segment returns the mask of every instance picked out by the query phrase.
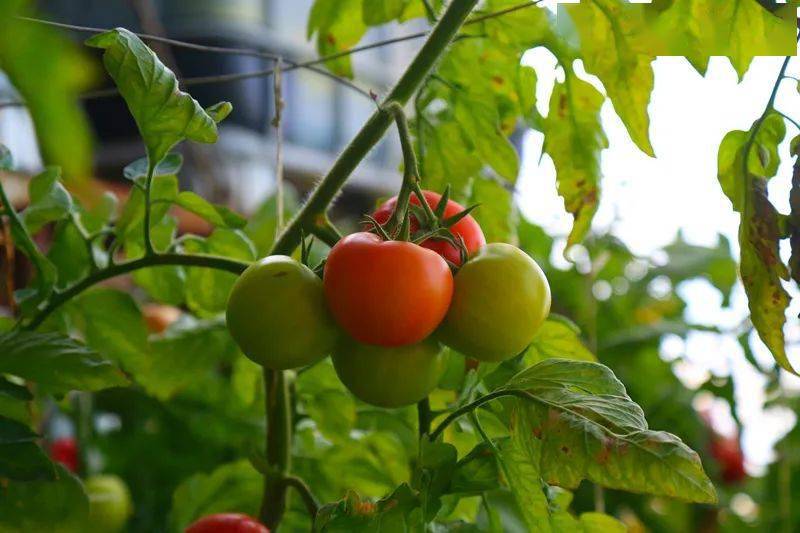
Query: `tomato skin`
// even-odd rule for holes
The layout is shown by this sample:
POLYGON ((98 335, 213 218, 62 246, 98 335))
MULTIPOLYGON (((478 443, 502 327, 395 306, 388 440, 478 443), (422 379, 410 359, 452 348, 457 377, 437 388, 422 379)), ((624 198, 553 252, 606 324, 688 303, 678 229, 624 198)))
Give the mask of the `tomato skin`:
POLYGON ((185 533, 269 533, 269 529, 265 526, 253 518, 245 514, 229 513, 221 513, 203 517, 199 519, 185 529, 185 533))
MULTIPOLYGON (((485 237, 479 224, 471 215, 467 215, 450 228, 454 235, 462 237, 469 256, 477 251, 480 247, 486 244, 485 237)), ((458 248, 445 241, 437 239, 429 239, 420 243, 422 247, 433 250, 447 260, 457 265, 461 266, 461 258, 458 248)), ((375 220, 382 224, 388 221, 397 204, 397 195, 380 205, 372 215, 375 220)), ((452 200, 448 200, 444 213, 444 219, 455 215, 464 210, 463 206, 452 200)), ((424 190, 423 195, 431 208, 435 209, 441 199, 441 195, 433 191, 424 190)), ((419 224, 416 218, 411 216, 411 232, 418 230, 419 224)), ((421 205, 417 195, 411 194, 410 203, 414 205, 421 205)))
POLYGON ((551 298, 549 285, 543 272, 536 262, 521 250, 511 245, 502 243, 493 243, 485 246, 461 268, 455 278, 452 303, 440 330, 440 335, 443 342, 465 355, 483 361, 501 361, 517 355, 526 348, 549 313, 551 298))
POLYGON ((383 241, 376 234, 360 232, 349 235, 338 242, 329 253, 324 272, 324 286, 326 299, 331 313, 338 324, 355 339, 362 343, 383 346, 399 346, 417 343, 431 334, 442 321, 450 303, 453 287, 453 279, 449 267, 438 254, 409 242, 397 241, 383 241))
POLYGON ((356 397, 367 403, 381 407, 392 408, 414 404, 429 394, 437 385, 446 368, 447 353, 439 342, 431 337, 419 343, 397 347, 385 347, 363 344, 344 336, 332 354, 333 365, 339 378, 356 397))
POLYGON ((226 313, 227 325, 232 336, 247 357, 265 367, 275 369, 289 369, 311 364, 326 356, 333 349, 339 333, 326 307, 322 282, 309 268, 287 256, 268 256, 248 267, 235 284, 230 294, 226 313))
POLYGON ((56 462, 60 463, 73 473, 77 472, 79 463, 78 448, 76 440, 71 437, 63 437, 54 440, 51 444, 49 449, 51 459, 56 462))
POLYGON ((91 531, 101 533, 116 533, 123 530, 125 525, 133 511, 131 497, 127 486, 122 479, 114 475, 96 475, 85 480, 84 484, 89 500, 89 522, 92 526, 91 531))
POLYGON ((740 444, 738 436, 726 437, 714 434, 712 437, 710 448, 711 453, 718 463, 720 468, 720 474, 724 483, 728 485, 734 485, 743 481, 748 476, 744 467, 745 458, 740 446, 740 444))

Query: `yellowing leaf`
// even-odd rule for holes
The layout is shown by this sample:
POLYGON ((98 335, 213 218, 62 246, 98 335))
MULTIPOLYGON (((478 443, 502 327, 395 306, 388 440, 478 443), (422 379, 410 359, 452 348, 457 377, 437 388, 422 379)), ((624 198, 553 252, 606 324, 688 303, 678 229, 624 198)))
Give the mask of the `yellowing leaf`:
MULTIPOLYGON (((316 35, 316 42, 318 53, 323 56, 344 51, 357 44, 367 29, 362 18, 362 0, 316 0, 310 12, 307 29, 307 38, 310 39, 316 35)), ((351 61, 349 55, 326 62, 326 66, 336 74, 352 78, 353 74, 351 61)))
POLYGON ((604 97, 592 85, 576 77, 572 72, 568 70, 565 82, 556 84, 551 97, 549 114, 543 122, 544 135, 544 150, 552 159, 556 169, 559 196, 564 199, 565 207, 574 217, 574 223, 568 239, 568 246, 581 241, 588 231, 599 201, 600 152, 609 145, 600 123, 599 113, 604 97))
POLYGON ((655 156, 649 138, 649 123, 648 106, 654 82, 654 77, 651 62, 654 58, 648 39, 649 32, 643 22, 641 6, 610 0, 589 0, 576 4, 559 6, 568 12, 578 32, 581 53, 587 73, 595 74, 601 80, 617 113, 625 125, 632 139, 640 149, 650 156, 655 156))

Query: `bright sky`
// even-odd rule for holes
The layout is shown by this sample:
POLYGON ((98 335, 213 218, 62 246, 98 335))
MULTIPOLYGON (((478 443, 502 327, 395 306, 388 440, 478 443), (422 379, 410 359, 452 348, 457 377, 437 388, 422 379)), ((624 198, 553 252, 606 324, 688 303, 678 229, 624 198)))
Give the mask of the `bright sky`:
MULTIPOLYGON (((738 256, 737 236, 738 218, 717 182, 717 149, 724 134, 733 129, 745 129, 762 113, 783 58, 764 57, 756 59, 741 84, 727 60, 714 58, 704 79, 684 59, 667 57, 655 61, 655 86, 650 107, 651 137, 657 158, 650 158, 636 148, 608 101, 602 109, 602 119, 611 147, 602 154, 602 200, 593 226, 597 231, 609 228, 637 254, 664 260, 657 250, 673 241, 679 229, 690 244, 716 246, 719 232, 729 237, 738 256)), ((661 348, 664 359, 682 358, 676 365, 676 372, 687 385, 702 383, 709 374, 734 375, 739 406, 739 415, 745 426, 743 441, 750 469, 757 474, 772 458, 772 443, 791 427, 795 417, 789 410, 763 409, 763 377, 747 363, 734 335, 691 334, 685 342, 677 337, 666 339, 661 348)), ((567 235, 572 221, 556 193, 555 170, 547 155, 539 162, 543 137, 539 132, 531 132, 525 137, 522 173, 518 183, 518 201, 524 214, 553 235, 567 235)), ((678 291, 688 302, 686 317, 690 322, 733 328, 747 317, 747 303, 739 286, 729 308, 722 308, 722 295, 705 280, 693 280, 679 286, 678 291)), ((554 76, 561 75, 550 52, 539 48, 527 54, 524 61, 535 67, 540 78, 537 93, 539 112, 546 113, 554 76)), ((783 163, 769 187, 772 201, 781 212, 788 213, 788 194, 792 177, 787 141, 781 148, 783 163)), ((800 307, 800 298, 796 298, 789 311, 786 332, 794 362, 800 364, 800 328, 797 317, 800 307)), ((795 81, 784 80, 775 107, 788 114, 799 107, 800 99, 795 81)), ((772 365, 772 358, 758 339, 752 339, 757 358, 767 369, 772 365)), ((787 389, 800 390, 800 379, 785 376, 787 389)), ((723 431, 727 427, 725 408, 717 405, 723 431)), ((800 66, 797 62, 789 66, 789 73, 797 76, 800 66)), ((798 134, 794 127, 788 126, 787 140, 798 134)), ((787 285, 793 297, 799 292, 787 285)))

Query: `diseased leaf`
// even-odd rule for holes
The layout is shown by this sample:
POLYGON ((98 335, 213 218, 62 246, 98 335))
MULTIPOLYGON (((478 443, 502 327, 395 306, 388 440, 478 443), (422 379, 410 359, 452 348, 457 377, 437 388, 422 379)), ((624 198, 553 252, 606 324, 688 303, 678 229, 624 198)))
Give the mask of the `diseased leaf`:
POLYGON ((551 158, 555 166, 559 194, 564 199, 565 207, 574 217, 573 227, 568 238, 568 247, 581 241, 590 229, 591 222, 598 205, 600 190, 600 152, 609 145, 600 123, 599 112, 604 98, 594 87, 578 78, 568 69, 565 82, 556 84, 551 97, 549 114, 543 122, 545 136, 543 149, 551 158))
POLYGON ((517 399, 509 420, 512 456, 506 463, 517 462, 529 470, 525 475, 539 475, 546 483, 574 489, 584 479, 612 488, 663 496, 701 503, 712 503, 716 501, 715 489, 704 472, 698 455, 676 437, 668 433, 649 430, 641 409, 627 395, 623 386, 608 368, 595 363, 548 359, 522 372, 510 380, 505 388, 522 389, 531 394, 530 400, 517 399))
POLYGON ((519 161, 516 151, 500 128, 499 117, 493 108, 480 101, 457 98, 454 109, 454 118, 462 128, 466 140, 481 160, 487 163, 502 177, 513 184, 516 180, 519 169, 519 161))
POLYGON ((761 339, 770 350, 780 366, 791 372, 795 372, 786 354, 783 327, 786 321, 785 312, 789 304, 789 297, 780 280, 789 279, 789 274, 779 255, 778 245, 781 235, 778 213, 768 199, 767 180, 776 174, 779 163, 777 147, 786 134, 782 117, 772 111, 750 131, 732 131, 727 134, 720 145, 718 156, 718 178, 723 190, 741 216, 739 230, 740 260, 740 274, 747 296, 752 322, 761 339), (744 154, 748 150, 746 162, 744 154))
MULTIPOLYGON (((329 55, 347 50, 357 44, 367 30, 362 15, 362 0, 315 0, 309 16, 307 28, 307 36, 309 40, 316 35, 316 45, 318 53, 322 56, 329 55)), ((325 62, 325 66, 335 73, 349 78, 353 77, 352 63, 348 55, 337 59, 325 62)))
POLYGON ((321 508, 314 521, 314 531, 366 533, 380 531, 414 531, 416 525, 420 524, 419 508, 420 502, 412 489, 404 483, 396 489, 388 496, 376 502, 367 499, 363 499, 353 491, 349 491, 341 501, 326 505, 321 508))
POLYGON ((642 15, 642 5, 612 0, 592 0, 569 5, 561 4, 559 8, 568 12, 580 36, 580 51, 587 72, 596 75, 601 80, 614 107, 636 145, 650 157, 655 156, 649 137, 649 123, 648 106, 654 83, 654 77, 651 63, 655 57, 648 38, 649 32, 646 28, 642 15))
POLYGON ((147 149, 149 164, 154 166, 163 159, 174 145, 185 139, 212 144, 217 140, 217 128, 215 120, 188 94, 179 90, 176 77, 138 37, 123 27, 90 37, 85 43, 90 46, 104 49, 103 58, 104 65, 115 82, 136 122, 147 149))
POLYGON ((0 373, 11 374, 36 383, 48 391, 59 394, 74 390, 94 391, 110 387, 125 386, 128 382, 124 375, 113 364, 100 358, 96 352, 72 339, 59 334, 22 331, 0 332, 0 373))
POLYGON ((73 209, 72 197, 60 182, 60 169, 56 167, 50 167, 41 173, 33 177, 29 183, 29 203, 23 214, 23 218, 28 231, 36 234, 45 224, 68 217, 73 209))

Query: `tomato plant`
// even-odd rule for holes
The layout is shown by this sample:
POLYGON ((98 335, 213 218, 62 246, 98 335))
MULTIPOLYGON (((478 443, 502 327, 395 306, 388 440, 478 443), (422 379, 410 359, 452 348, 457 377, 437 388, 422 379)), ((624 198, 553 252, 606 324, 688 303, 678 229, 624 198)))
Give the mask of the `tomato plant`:
MULTIPOLYGON (((794 369, 783 330, 793 293, 786 281, 800 282, 800 183, 767 186, 798 154, 798 139, 786 136, 799 123, 776 104, 784 81, 795 80, 796 4, 758 0, 631 3, 620 0, 594 0, 551 7, 520 0, 313 1, 306 32, 322 57, 300 61, 256 47, 207 46, 118 29, 104 30, 40 20, 26 0, 0 3, 0 69, 16 90, 0 106, 28 109, 46 168, 30 177, 27 153, 0 146, 0 531, 556 531, 794 529, 800 514, 790 503, 800 483, 799 425, 782 436, 763 479, 747 478, 739 440, 711 440, 697 406, 706 394, 723 403, 738 432, 745 426, 741 375, 759 384, 764 409, 797 410, 797 399, 784 388, 794 369), (763 110, 748 129, 732 131, 720 139, 715 177, 739 220, 738 244, 694 245, 680 235, 657 256, 643 257, 593 219, 601 202, 608 116, 616 115, 636 150, 655 157, 648 106, 655 83, 654 58, 671 53, 705 76, 712 56, 725 55, 741 79, 756 55, 783 56, 763 110), (233 106, 200 102, 183 89, 272 75, 275 166, 276 195, 248 217, 186 189, 180 142, 215 143, 233 106), (284 178, 283 128, 296 137, 317 109, 293 108, 292 92, 307 79, 283 77, 300 68, 364 99, 366 107, 346 106, 340 130, 349 132, 357 107, 372 113, 302 202, 291 203, 293 184, 284 178), (123 168, 125 194, 109 194, 93 180, 91 135, 79 102, 112 96, 124 100, 143 141, 144 156, 123 168), (346 181, 394 125, 399 135, 402 177, 397 195, 361 221, 348 212, 346 181), (550 161, 571 227, 555 236, 522 215, 526 186, 546 194, 547 180, 520 183, 520 149, 550 161), (244 56, 275 63, 259 71, 179 79, 147 42, 205 54, 244 56), (368 88, 351 56, 405 41, 420 42, 390 91, 368 88), (734 327, 698 323, 686 308, 697 285, 717 291, 725 305, 746 295, 750 315, 734 327), (700 335, 714 335, 730 372, 692 373, 689 345, 700 335), (93 33, 87 41, 115 86, 91 93, 91 56, 61 34, 62 29, 93 33), (357 44, 412 20, 426 31, 357 44), (203 221, 204 232, 187 232, 178 220, 188 212, 203 221), (528 60, 531 49, 553 57, 549 69, 528 60), (720 461, 716 487, 702 465, 720 461), (331 209, 340 192, 344 209, 331 209), (788 191, 788 202, 769 198, 788 191), (362 228, 344 237, 340 228, 362 228)), ((188 169, 207 166, 202 153, 187 147, 188 169)), ((137 2, 142 28, 159 26, 137 2)))
POLYGON ((452 275, 445 261, 436 253, 409 242, 397 241, 384 241, 377 235, 365 231, 346 236, 332 248, 325 265, 324 284, 326 299, 332 314, 341 327, 357 340, 363 343, 384 346, 399 346, 417 343, 431 334, 440 324, 450 304, 453 282, 452 275))
POLYGON ((242 273, 230 292, 226 315, 228 328, 245 355, 255 362, 272 369, 289 369, 311 364, 329 354, 337 339, 337 332, 325 306, 322 282, 309 268, 286 256, 270 256, 255 263, 242 273), (306 333, 301 336, 297 335, 298 330, 306 333))

